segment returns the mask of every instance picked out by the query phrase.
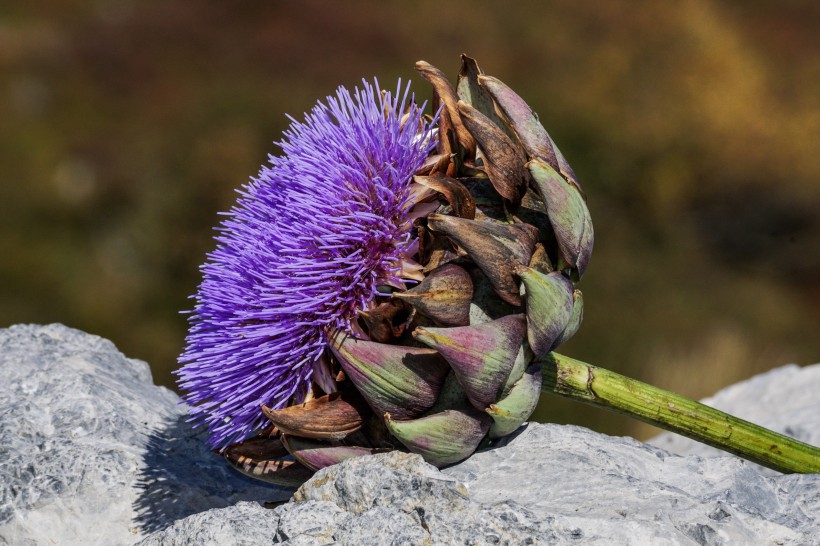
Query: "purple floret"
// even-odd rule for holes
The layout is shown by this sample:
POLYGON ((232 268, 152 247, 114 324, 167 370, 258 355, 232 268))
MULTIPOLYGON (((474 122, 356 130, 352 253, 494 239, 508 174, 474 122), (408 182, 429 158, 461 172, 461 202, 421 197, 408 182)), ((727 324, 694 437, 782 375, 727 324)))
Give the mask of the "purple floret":
POLYGON ((315 364, 326 348, 328 328, 349 329, 352 318, 374 298, 377 284, 397 278, 400 258, 412 245, 409 184, 434 144, 428 124, 422 122, 420 109, 413 105, 408 86, 402 91, 400 82, 393 96, 365 82, 351 94, 345 87, 315 106, 302 124, 294 119, 279 144, 284 154, 269 157, 270 166, 263 166, 258 176, 240 190, 240 197, 218 229, 217 246, 202 267, 203 274, 178 375, 185 401, 191 406, 192 420, 208 428, 210 447, 221 449, 266 426, 266 420, 259 408, 263 405, 276 409, 305 398, 315 364))

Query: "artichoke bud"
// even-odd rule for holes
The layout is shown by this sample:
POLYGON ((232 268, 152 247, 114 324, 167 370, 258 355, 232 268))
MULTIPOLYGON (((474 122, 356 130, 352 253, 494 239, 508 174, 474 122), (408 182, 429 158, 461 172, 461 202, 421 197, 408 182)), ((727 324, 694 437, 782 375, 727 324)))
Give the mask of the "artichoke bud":
POLYGON ((481 75, 477 78, 479 85, 489 93, 504 115, 516 134, 524 150, 529 158, 540 158, 557 170, 559 165, 548 133, 540 122, 537 115, 520 96, 498 79, 490 76, 481 75))
POLYGON ((525 337, 522 342, 512 368, 500 391, 499 397, 505 397, 510 391, 515 383, 520 379, 534 359, 534 355, 525 337))
POLYGON ((296 434, 309 438, 332 440, 339 440, 360 429, 367 414, 365 409, 366 405, 359 394, 351 390, 344 393, 338 392, 313 399, 305 403, 274 410, 262 405, 262 410, 265 415, 281 433, 296 434))
POLYGON ((460 101, 457 106, 463 123, 474 136, 483 154, 483 168, 492 184, 501 197, 514 204, 519 204, 529 182, 530 176, 525 166, 526 157, 521 149, 508 137, 506 133, 489 118, 467 103, 460 101))
POLYGON ((496 110, 495 102, 492 96, 485 87, 481 86, 479 82, 479 77, 482 73, 475 60, 463 54, 461 55, 462 65, 458 76, 457 89, 457 94, 460 100, 470 105, 484 115, 498 127, 505 131, 508 136, 513 137, 513 134, 509 128, 502 120, 499 116, 496 110))
POLYGON ((491 95, 517 136, 522 146, 530 159, 541 159, 563 175, 573 185, 580 191, 583 191, 571 167, 541 123, 537 115, 520 96, 498 79, 490 76, 480 75, 477 83, 491 95))
POLYGON ((476 210, 474 199, 467 188, 460 182, 456 179, 443 175, 434 175, 432 176, 415 176, 413 180, 417 183, 442 194, 450 205, 455 216, 472 220, 475 218, 476 210))
MULTIPOLYGON (((433 66, 420 61, 415 68, 433 87, 433 106, 438 109, 438 128, 417 134, 428 143, 418 163, 408 170, 407 186, 392 216, 357 211, 351 216, 379 220, 360 232, 365 242, 330 266, 364 276, 374 284, 358 292, 338 320, 323 325, 311 375, 289 399, 261 408, 276 430, 228 447, 224 453, 234 467, 251 476, 276 483, 292 483, 315 470, 350 457, 392 448, 406 448, 438 466, 459 462, 490 441, 511 433, 532 415, 541 391, 541 369, 536 360, 576 334, 583 316, 583 297, 574 287, 586 268, 593 245, 593 230, 586 202, 572 170, 530 107, 504 83, 483 74, 474 60, 464 55, 456 88, 433 66), (370 252, 390 252, 387 261, 366 268, 358 262, 370 252), (396 237, 378 239, 390 225, 402 229, 396 237), (302 404, 306 392, 315 397, 302 404)), ((326 233, 331 239, 350 226, 329 226, 326 233)), ((361 191, 353 196, 369 203, 374 196, 361 191)), ((317 269, 328 267, 321 253, 317 269)), ((339 284, 340 294, 356 288, 339 284)), ((326 280, 333 287, 336 276, 326 280)))
POLYGON ((312 439, 283 434, 282 443, 289 453, 300 463, 312 471, 335 464, 352 457, 388 451, 388 449, 341 445, 333 445, 312 439))
POLYGON ((565 179, 548 164, 536 158, 526 164, 531 173, 537 188, 544 202, 564 262, 570 267, 577 270, 578 277, 582 276, 588 262, 592 249, 594 238, 590 214, 583 197, 577 188, 565 179))
POLYGON ((526 224, 507 224, 484 221, 470 220, 435 214, 428 217, 428 225, 430 229, 445 234, 459 246, 463 248, 489 279, 499 296, 505 301, 513 305, 520 305, 521 301, 518 284, 514 277, 514 268, 518 265, 529 264, 539 233, 533 226, 526 224))
POLYGON ((429 349, 385 344, 359 339, 337 332, 332 338, 330 347, 346 375, 377 414, 391 413, 399 419, 408 419, 420 415, 435 403, 449 369, 446 363, 436 351, 429 349))
POLYGON ((531 348, 536 356, 540 356, 549 352, 559 337, 566 329, 573 311, 573 285, 563 274, 556 272, 544 274, 528 267, 520 266, 515 269, 517 275, 522 279, 525 293, 527 316, 527 337, 531 348))
POLYGON ((449 141, 450 135, 454 135, 468 158, 474 157, 476 145, 473 135, 465 128, 457 107, 458 95, 443 72, 424 61, 418 61, 416 65, 416 69, 422 77, 428 81, 433 88, 435 95, 443 105, 439 127, 439 134, 444 148, 449 148, 453 145, 449 141))
POLYGON ((451 370, 446 378, 439 397, 434 406, 429 409, 427 414, 433 414, 452 409, 462 409, 470 405, 466 394, 464 390, 461 386, 455 373, 451 370))
POLYGON ((511 314, 515 314, 521 311, 520 306, 516 305, 512 305, 500 298, 492 284, 485 274, 479 268, 475 268, 471 271, 471 275, 473 282, 474 294, 470 309, 470 324, 475 325, 482 324, 511 314))
POLYGON ((523 315, 510 315, 481 325, 446 328, 417 328, 414 332, 414 337, 431 348, 436 349, 449 363, 472 405, 482 411, 497 399, 500 391, 513 369, 526 333, 526 323, 523 315))
POLYGON ((573 293, 573 306, 572 313, 566 327, 553 344, 552 349, 556 348, 573 337, 580 327, 583 317, 583 296, 581 290, 575 289, 573 293))
POLYGON ((473 453, 490 428, 491 417, 468 406, 461 409, 452 409, 411 420, 394 420, 390 414, 385 415, 385 421, 389 431, 410 451, 421 455, 427 461, 437 467, 455 463, 464 459, 473 453))
POLYGON ((509 392, 497 402, 491 405, 485 410, 491 417, 493 421, 489 431, 489 437, 493 439, 505 436, 513 432, 525 422, 536 408, 540 395, 542 378, 540 365, 536 364, 529 367, 525 372, 512 386, 509 392))
POLYGON ((469 314, 473 291, 472 282, 469 274, 465 269, 453 264, 446 264, 432 271, 420 284, 409 290, 395 293, 394 298, 408 302, 414 306, 417 311, 442 324, 450 326, 469 325, 469 314))

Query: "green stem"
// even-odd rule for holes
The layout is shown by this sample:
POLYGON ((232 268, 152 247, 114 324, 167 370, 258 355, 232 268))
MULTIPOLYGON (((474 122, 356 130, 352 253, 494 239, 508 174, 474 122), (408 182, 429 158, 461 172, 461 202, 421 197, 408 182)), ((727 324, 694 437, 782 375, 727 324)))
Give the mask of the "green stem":
POLYGON ((542 359, 542 390, 621 413, 712 446, 780 472, 789 473, 820 473, 820 449, 769 430, 684 397, 556 353, 551 353, 542 359))

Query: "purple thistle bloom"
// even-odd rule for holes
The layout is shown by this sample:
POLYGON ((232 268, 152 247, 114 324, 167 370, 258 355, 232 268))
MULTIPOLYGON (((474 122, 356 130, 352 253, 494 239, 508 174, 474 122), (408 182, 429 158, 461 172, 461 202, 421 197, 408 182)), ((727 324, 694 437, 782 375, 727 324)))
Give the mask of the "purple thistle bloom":
POLYGON ((375 296, 377 284, 400 282, 401 260, 413 254, 410 183, 414 172, 421 166, 435 143, 418 107, 413 104, 408 86, 392 95, 366 82, 352 93, 340 87, 335 96, 317 104, 302 124, 294 119, 279 143, 283 156, 269 156, 270 166, 263 166, 258 176, 240 190, 240 197, 219 228, 218 244, 202 268, 204 277, 196 296, 196 304, 178 376, 194 421, 209 428, 211 447, 221 449, 266 426, 267 420, 259 409, 263 404, 276 409, 305 398, 317 362, 325 350, 329 328, 349 329, 354 318, 375 296))

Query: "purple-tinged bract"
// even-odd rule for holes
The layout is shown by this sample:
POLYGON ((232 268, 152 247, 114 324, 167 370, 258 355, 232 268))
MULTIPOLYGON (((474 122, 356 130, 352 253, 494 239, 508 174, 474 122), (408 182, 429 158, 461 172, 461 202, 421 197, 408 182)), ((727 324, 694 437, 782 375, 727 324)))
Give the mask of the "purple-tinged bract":
POLYGON ((219 228, 218 244, 202 268, 204 277, 197 294, 179 376, 195 422, 208 427, 211 447, 221 449, 269 423, 259 408, 263 405, 276 409, 305 397, 315 365, 326 347, 329 328, 349 329, 352 320, 374 297, 378 283, 397 283, 402 259, 413 254, 410 187, 412 174, 421 166, 435 142, 406 88, 397 87, 395 96, 365 82, 352 93, 343 88, 313 109, 301 123, 294 119, 278 145, 283 149, 240 193, 239 199, 219 228))

